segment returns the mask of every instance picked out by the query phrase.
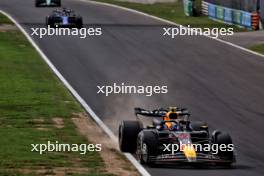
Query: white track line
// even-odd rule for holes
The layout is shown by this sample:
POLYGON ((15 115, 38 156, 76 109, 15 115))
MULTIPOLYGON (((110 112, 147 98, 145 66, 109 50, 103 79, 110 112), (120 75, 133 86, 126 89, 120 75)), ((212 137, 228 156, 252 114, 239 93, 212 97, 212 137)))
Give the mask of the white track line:
MULTIPOLYGON (((95 121, 104 131, 115 143, 119 143, 117 138, 114 134, 102 121, 95 113, 85 101, 77 92, 68 82, 57 69, 51 62, 41 49, 38 46, 30 36, 20 24, 9 14, 1 10, 0 9, 0 13, 4 14, 6 16, 18 27, 41 56, 43 59, 48 65, 56 75, 63 83, 84 108, 95 121)), ((125 157, 131 162, 141 175, 146 176, 152 176, 144 169, 146 168, 142 167, 138 162, 131 154, 125 153, 125 157)))
MULTIPOLYGON (((161 18, 151 15, 132 9, 116 5, 107 3, 94 1, 90 0, 78 0, 80 1, 93 4, 108 6, 108 7, 112 7, 127 11, 141 15, 149 17, 166 23, 176 26, 180 26, 181 25, 174 22, 161 18)), ((220 42, 231 46, 236 48, 250 53, 264 58, 264 55, 248 49, 235 44, 218 38, 213 38, 213 37, 201 34, 202 35, 211 39, 216 40, 220 42)), ((193 30, 188 28, 187 28, 189 30, 193 30)))

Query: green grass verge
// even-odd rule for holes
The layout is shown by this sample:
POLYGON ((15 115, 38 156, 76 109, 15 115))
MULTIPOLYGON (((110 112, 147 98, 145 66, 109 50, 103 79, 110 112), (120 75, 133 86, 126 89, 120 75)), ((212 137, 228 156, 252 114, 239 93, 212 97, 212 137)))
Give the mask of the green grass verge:
MULTIPOLYGON (((41 155, 36 152, 31 152, 31 144, 36 144, 47 143, 47 141, 58 141, 61 143, 77 144, 88 143, 86 139, 78 133, 71 119, 72 113, 78 113, 83 111, 79 104, 78 104, 68 91, 52 72, 20 31, 14 30, 0 32, 0 126, 0 134, 1 138, 0 151, 0 175, 38 175, 34 170, 38 167, 51 170, 56 167, 83 168, 88 168, 89 172, 84 175, 105 175, 104 169, 105 165, 99 153, 89 152, 85 155, 81 155, 77 152, 72 152, 48 153, 41 155), (64 122, 64 128, 56 128, 52 121, 53 116, 63 118, 64 122), (24 174, 17 169, 26 169, 32 170, 32 173, 24 174)), ((0 23, 11 23, 7 18, 0 14, 0 23)))
POLYGON ((124 2, 116 0, 95 0, 93 1, 104 2, 121 6, 136 10, 152 15, 165 19, 169 20, 178 24, 180 24, 185 26, 190 25, 191 27, 210 28, 230 28, 230 27, 234 28, 235 33, 236 32, 241 31, 246 31, 246 29, 240 28, 234 25, 230 25, 212 20, 205 16, 195 17, 186 17, 184 13, 182 1, 180 1, 172 3, 165 3, 145 4, 128 2, 124 2))
POLYGON ((256 44, 258 45, 254 45, 249 48, 250 49, 259 53, 264 54, 264 44, 256 44))
POLYGON ((12 24, 12 23, 6 16, 2 15, 0 15, 0 25, 3 24, 12 24))

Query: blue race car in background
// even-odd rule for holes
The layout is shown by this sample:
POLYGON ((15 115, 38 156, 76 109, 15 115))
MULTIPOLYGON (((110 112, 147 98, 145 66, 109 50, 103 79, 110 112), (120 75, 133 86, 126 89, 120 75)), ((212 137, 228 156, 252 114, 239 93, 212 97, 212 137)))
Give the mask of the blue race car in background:
POLYGON ((81 16, 80 15, 76 15, 74 11, 69 9, 63 8, 62 10, 58 10, 58 9, 53 11, 50 15, 46 17, 46 25, 52 27, 52 28, 57 27, 71 27, 82 28, 83 26, 83 21, 81 16))
POLYGON ((35 0, 35 6, 38 7, 60 7, 61 5, 61 0, 35 0))

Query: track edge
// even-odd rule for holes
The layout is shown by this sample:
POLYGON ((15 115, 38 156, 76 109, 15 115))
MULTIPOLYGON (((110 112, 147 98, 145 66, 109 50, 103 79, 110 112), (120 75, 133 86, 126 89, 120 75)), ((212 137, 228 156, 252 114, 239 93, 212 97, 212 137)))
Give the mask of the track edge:
MULTIPOLYGON (((95 113, 90 107, 71 85, 68 82, 57 69, 43 52, 29 35, 23 27, 9 14, 0 9, 0 13, 1 13, 9 18, 19 29, 27 39, 40 55, 41 57, 55 74, 59 79, 66 87, 70 92, 83 107, 87 112, 93 119, 114 142, 117 143, 118 141, 117 137, 114 134, 103 122, 95 113)), ((151 176, 147 171, 131 154, 127 153, 121 153, 126 157, 128 161, 130 161, 137 170, 142 176, 151 176)))

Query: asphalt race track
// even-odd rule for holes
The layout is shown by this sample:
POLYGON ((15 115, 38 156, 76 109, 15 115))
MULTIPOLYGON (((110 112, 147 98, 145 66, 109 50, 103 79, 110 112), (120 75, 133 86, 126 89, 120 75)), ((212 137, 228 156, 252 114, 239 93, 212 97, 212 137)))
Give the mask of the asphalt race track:
MULTIPOLYGON (((237 162, 232 169, 214 168, 180 167, 164 168, 146 168, 154 176, 164 175, 169 176, 177 175, 200 176, 214 175, 219 176, 264 176, 264 154, 263 150, 264 142, 263 138, 264 130, 264 58, 257 56, 220 42, 204 37, 189 37, 185 36, 172 39, 162 37, 164 23, 141 15, 111 7, 84 2, 77 0, 63 0, 63 6, 70 7, 83 16, 86 26, 97 26, 103 28, 103 35, 99 37, 90 37, 86 39, 80 39, 76 37, 48 37, 40 39, 35 36, 34 40, 66 79, 81 96, 92 108, 99 117, 116 133, 119 122, 123 119, 134 119, 133 108, 137 106, 147 108, 166 107, 172 105, 180 105, 189 108, 195 119, 207 121, 212 129, 218 128, 229 132, 233 138, 237 152, 237 162), (111 95, 107 97, 101 94, 97 94, 97 85, 113 85, 114 82, 119 83, 123 82, 132 85, 168 85, 169 94, 161 94, 148 97, 141 95, 111 95)), ((29 33, 31 27, 44 27, 45 17, 53 10, 49 8, 34 8, 34 0, 0 0, 0 9, 12 15, 29 33)))

